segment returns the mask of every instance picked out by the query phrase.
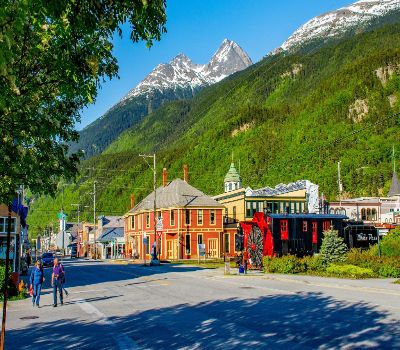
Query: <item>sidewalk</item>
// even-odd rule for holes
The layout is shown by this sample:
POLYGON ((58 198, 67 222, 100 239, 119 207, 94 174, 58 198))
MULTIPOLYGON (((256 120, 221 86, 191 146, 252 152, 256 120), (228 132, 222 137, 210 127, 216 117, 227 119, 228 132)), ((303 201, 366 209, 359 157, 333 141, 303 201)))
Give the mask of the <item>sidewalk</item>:
POLYGON ((351 279, 339 278, 325 277, 302 275, 269 274, 267 273, 262 275, 266 279, 296 283, 317 285, 334 288, 346 288, 363 290, 367 291, 386 292, 400 296, 400 284, 394 284, 395 278, 379 279, 376 278, 372 279, 351 279))

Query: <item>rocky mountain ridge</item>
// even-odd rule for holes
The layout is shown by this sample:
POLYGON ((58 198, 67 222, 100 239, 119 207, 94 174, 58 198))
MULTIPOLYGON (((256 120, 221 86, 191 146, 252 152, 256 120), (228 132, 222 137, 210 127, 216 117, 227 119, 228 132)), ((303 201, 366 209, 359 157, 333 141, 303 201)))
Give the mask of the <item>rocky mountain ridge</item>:
POLYGON ((322 39, 325 41, 331 38, 339 37, 350 30, 367 24, 372 20, 385 15, 393 11, 400 9, 400 0, 360 0, 348 6, 331 11, 313 18, 297 29, 279 48, 275 49, 272 53, 291 50, 315 40, 322 39))
POLYGON ((236 72, 245 69, 253 63, 247 54, 238 44, 226 38, 207 64, 203 65, 193 63, 184 53, 179 53, 170 63, 162 63, 155 67, 153 71, 125 96, 120 100, 123 103, 134 97, 142 95, 150 96, 156 91, 161 92, 168 89, 183 89, 188 88, 194 91, 200 87, 211 85, 236 72))

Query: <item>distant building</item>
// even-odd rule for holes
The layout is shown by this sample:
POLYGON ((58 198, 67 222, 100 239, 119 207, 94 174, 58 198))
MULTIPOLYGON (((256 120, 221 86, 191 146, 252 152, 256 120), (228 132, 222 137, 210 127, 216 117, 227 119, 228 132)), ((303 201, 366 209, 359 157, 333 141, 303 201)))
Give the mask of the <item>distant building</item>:
POLYGON ((101 216, 98 221, 97 231, 97 235, 96 241, 101 244, 101 257, 105 259, 116 258, 123 258, 125 249, 124 228, 124 218, 120 216, 101 216))
MULTIPOLYGON (((224 236, 223 231, 223 205, 194 187, 188 183, 188 168, 184 166, 184 180, 178 178, 168 183, 166 169, 163 170, 163 185, 156 189, 156 213, 158 230, 157 237, 157 242, 161 255, 161 259, 192 259, 198 257, 198 245, 204 243, 207 256, 216 258, 222 256, 224 236)), ((125 221, 125 231, 126 253, 133 258, 150 259, 151 248, 155 242, 154 233, 154 191, 135 206, 133 196, 131 200, 131 210, 124 215, 125 221)), ((229 242, 233 249, 235 237, 231 236, 229 242)))
POLYGON ((339 201, 329 202, 329 213, 334 214, 341 214, 346 215, 351 219, 377 225, 381 225, 393 223, 396 223, 396 217, 400 212, 400 184, 395 170, 394 168, 391 186, 387 197, 365 197, 346 199, 339 201))
POLYGON ((213 197, 217 201, 225 206, 224 213, 224 223, 227 224, 246 220, 251 221, 255 212, 282 213, 286 213, 290 214, 297 213, 318 213, 319 209, 318 186, 307 180, 300 180, 293 183, 285 184, 279 184, 273 188, 269 187, 265 187, 258 189, 242 188, 242 179, 232 162, 229 169, 224 179, 224 193, 213 197))

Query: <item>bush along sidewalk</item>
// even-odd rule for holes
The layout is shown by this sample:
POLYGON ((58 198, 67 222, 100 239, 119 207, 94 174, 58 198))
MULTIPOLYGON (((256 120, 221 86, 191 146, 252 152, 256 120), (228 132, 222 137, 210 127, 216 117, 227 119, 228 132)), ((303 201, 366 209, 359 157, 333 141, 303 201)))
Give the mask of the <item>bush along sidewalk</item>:
POLYGON ((325 232, 321 248, 320 254, 301 258, 291 255, 280 257, 264 257, 263 262, 265 272, 271 273, 294 274, 304 274, 333 277, 354 278, 370 278, 374 277, 391 278, 400 278, 400 229, 390 233, 381 240, 381 256, 378 255, 378 248, 376 245, 367 250, 353 249, 348 252, 342 238, 338 235, 337 231, 331 230, 325 232))
MULTIPOLYGON (((15 286, 11 279, 11 266, 10 268, 10 272, 9 276, 10 276, 8 283, 8 294, 9 300, 18 300, 23 299, 27 297, 27 292, 25 284, 21 284, 17 287, 15 286)), ((4 298, 4 292, 3 294, 4 288, 4 287, 5 266, 0 264, 0 300, 1 302, 4 298)))

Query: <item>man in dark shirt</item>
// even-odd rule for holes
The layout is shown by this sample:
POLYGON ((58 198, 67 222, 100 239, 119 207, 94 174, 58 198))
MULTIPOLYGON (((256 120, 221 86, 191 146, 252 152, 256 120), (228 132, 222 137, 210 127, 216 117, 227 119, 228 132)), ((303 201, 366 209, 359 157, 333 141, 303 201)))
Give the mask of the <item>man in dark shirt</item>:
POLYGON ((57 288, 58 290, 61 305, 63 305, 63 284, 64 274, 65 274, 63 265, 59 262, 57 258, 55 258, 54 261, 52 277, 51 284, 53 288, 53 296, 54 300, 53 307, 57 307, 57 288))

